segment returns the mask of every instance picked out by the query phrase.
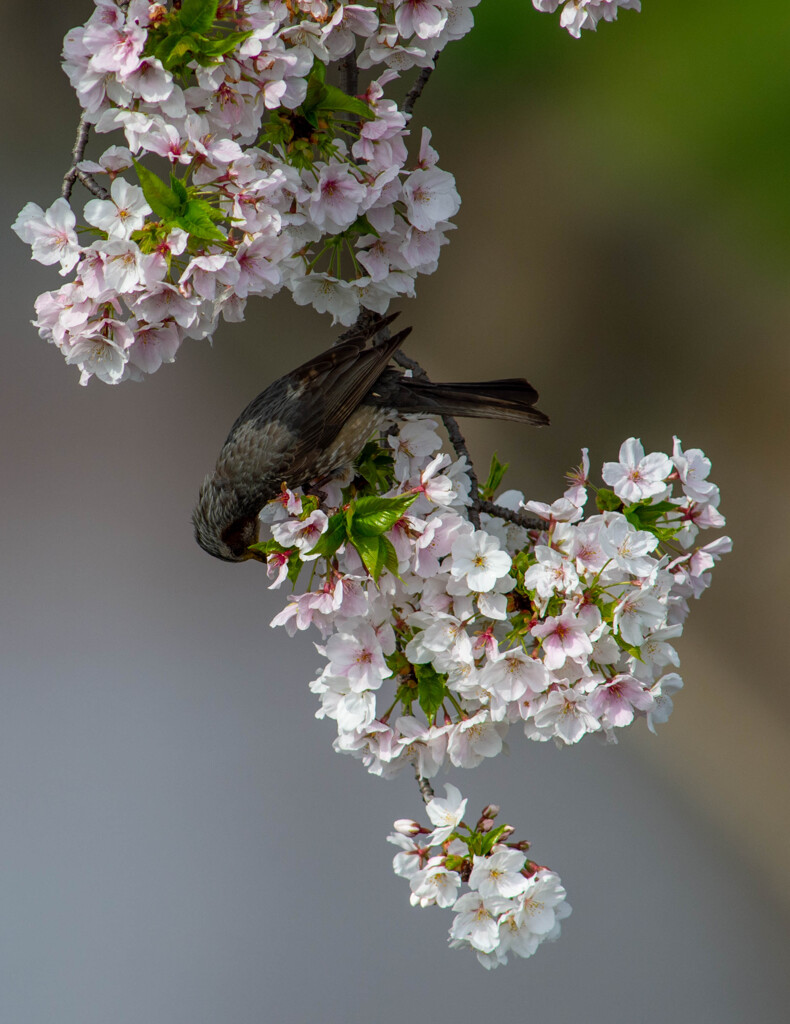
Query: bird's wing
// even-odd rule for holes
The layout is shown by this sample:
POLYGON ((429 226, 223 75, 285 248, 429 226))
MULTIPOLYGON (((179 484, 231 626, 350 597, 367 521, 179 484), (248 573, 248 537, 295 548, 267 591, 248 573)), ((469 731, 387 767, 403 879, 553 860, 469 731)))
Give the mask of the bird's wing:
POLYGON ((362 348, 356 341, 344 343, 324 353, 288 377, 297 381, 294 387, 293 400, 299 414, 299 455, 292 463, 292 474, 294 479, 308 472, 317 453, 328 447, 374 385, 405 336, 409 333, 407 329, 369 348, 362 348))
POLYGON ((323 354, 330 358, 331 364, 319 370, 311 386, 322 391, 324 423, 320 426, 321 435, 326 432, 330 438, 339 430, 371 389, 387 365, 392 356, 411 329, 405 329, 388 339, 375 344, 369 348, 360 348, 356 342, 346 343, 323 354), (349 349, 334 359, 330 357, 347 345, 349 349))
POLYGON ((224 468, 223 455, 229 451, 237 461, 241 452, 252 477, 260 477, 273 469, 294 487, 308 475, 317 455, 330 445, 382 373, 393 353, 408 333, 408 329, 366 348, 364 344, 394 318, 389 317, 377 320, 367 328, 318 355, 273 383, 247 406, 233 425, 225 443, 218 468, 224 468))

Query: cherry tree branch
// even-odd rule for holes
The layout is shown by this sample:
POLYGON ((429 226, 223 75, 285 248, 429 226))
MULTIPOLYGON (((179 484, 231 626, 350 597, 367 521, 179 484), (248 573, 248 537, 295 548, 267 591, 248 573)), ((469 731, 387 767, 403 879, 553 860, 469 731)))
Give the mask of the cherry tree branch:
POLYGON ((347 95, 356 96, 359 88, 359 72, 356 57, 356 52, 354 48, 352 51, 339 61, 339 69, 341 80, 341 88, 347 95))
POLYGON ((90 175, 79 169, 78 165, 83 159, 89 136, 91 126, 84 111, 78 124, 76 137, 72 152, 72 165, 64 177, 61 190, 61 196, 69 202, 75 181, 79 180, 89 192, 101 199, 109 198, 109 192, 90 175))
POLYGON ((545 528, 546 522, 537 517, 528 515, 519 511, 512 510, 494 502, 483 499, 479 499, 476 504, 480 511, 496 517, 528 530, 541 529, 545 528))
POLYGON ((426 805, 435 797, 435 793, 429 780, 421 776, 419 770, 415 764, 415 777, 423 800, 426 805))
POLYGON ((434 70, 440 55, 438 51, 433 58, 433 65, 422 69, 417 79, 408 93, 405 99, 403 107, 404 112, 408 115, 412 115, 414 106, 421 95, 425 86, 430 78, 434 70))

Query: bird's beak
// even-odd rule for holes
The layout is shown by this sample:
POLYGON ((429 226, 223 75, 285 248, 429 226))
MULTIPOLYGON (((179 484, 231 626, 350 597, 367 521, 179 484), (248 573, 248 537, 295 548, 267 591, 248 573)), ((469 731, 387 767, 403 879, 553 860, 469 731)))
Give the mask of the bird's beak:
POLYGON ((243 560, 249 560, 251 559, 260 561, 266 564, 267 560, 266 555, 261 552, 254 550, 248 549, 246 553, 243 557, 243 560))

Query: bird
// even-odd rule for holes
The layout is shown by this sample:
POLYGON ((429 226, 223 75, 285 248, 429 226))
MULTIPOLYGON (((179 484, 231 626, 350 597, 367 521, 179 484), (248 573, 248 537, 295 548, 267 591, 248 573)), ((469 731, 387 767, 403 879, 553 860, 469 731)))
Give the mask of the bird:
POLYGON ((412 328, 406 328, 390 336, 388 327, 397 314, 390 314, 344 335, 340 342, 276 380, 249 403, 233 424, 212 472, 204 479, 192 517, 196 541, 209 554, 228 563, 262 557, 249 548, 258 542, 259 514, 265 505, 282 492, 282 486, 310 488, 351 464, 369 439, 398 413, 420 413, 510 420, 540 426, 549 424, 549 418, 533 406, 539 394, 523 377, 472 383, 434 383, 407 375, 388 364, 412 328))

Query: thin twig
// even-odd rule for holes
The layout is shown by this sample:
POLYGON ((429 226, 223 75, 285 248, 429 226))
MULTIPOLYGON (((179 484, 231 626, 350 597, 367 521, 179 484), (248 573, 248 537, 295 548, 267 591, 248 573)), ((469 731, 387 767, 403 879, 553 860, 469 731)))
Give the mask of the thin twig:
POLYGON ((339 62, 339 69, 341 80, 341 89, 348 95, 353 96, 357 96, 359 85, 359 74, 355 49, 354 49, 339 62))
POLYGON ((478 531, 481 527, 480 516, 479 483, 466 443, 455 418, 450 416, 442 416, 443 421, 454 449, 459 458, 464 457, 466 464, 466 473, 470 481, 470 490, 471 504, 469 508, 469 519, 478 531))
POLYGON ((433 59, 433 65, 422 69, 417 79, 405 98, 403 109, 407 115, 411 115, 416 102, 422 93, 424 88, 432 74, 434 70, 439 57, 439 52, 435 52, 433 59))
POLYGON ((545 521, 537 517, 527 515, 519 511, 515 511, 493 502, 481 499, 476 503, 480 511, 517 525, 527 530, 544 529, 547 525, 545 521))
POLYGON ((81 170, 77 172, 77 179, 82 183, 85 188, 95 196, 101 199, 106 199, 110 198, 110 192, 103 186, 98 183, 92 176, 81 170))
POLYGON ((82 161, 88 141, 91 125, 87 120, 84 111, 78 123, 77 133, 72 152, 72 165, 64 177, 61 192, 62 197, 69 201, 73 190, 74 183, 79 180, 89 192, 101 199, 107 199, 111 193, 86 172, 78 168, 78 164, 82 161))
POLYGON ((428 382, 429 380, 427 372, 421 366, 417 361, 409 357, 399 348, 395 353, 393 358, 396 363, 401 366, 412 371, 414 378, 428 382))
POLYGON ((82 160, 90 132, 90 123, 86 120, 86 115, 84 111, 78 123, 77 133, 72 152, 72 165, 64 177, 61 192, 62 197, 69 201, 74 184, 80 173, 77 168, 78 163, 82 160))
POLYGON ((415 764, 415 775, 422 798, 426 805, 436 796, 429 780, 421 776, 419 770, 415 764))

